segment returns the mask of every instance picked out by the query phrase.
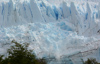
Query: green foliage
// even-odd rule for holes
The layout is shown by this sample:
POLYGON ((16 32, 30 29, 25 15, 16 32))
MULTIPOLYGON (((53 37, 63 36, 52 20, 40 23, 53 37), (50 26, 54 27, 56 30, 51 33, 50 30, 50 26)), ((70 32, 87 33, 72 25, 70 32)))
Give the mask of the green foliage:
POLYGON ((0 57, 0 64, 2 63, 3 59, 2 60, 3 56, 2 54, 0 57))
POLYGON ((17 43, 17 42, 13 40, 12 43, 16 44, 10 47, 12 48, 8 49, 7 53, 8 51, 8 58, 7 56, 4 60, 3 58, 2 60, 3 56, 0 56, 0 64, 46 64, 46 60, 44 59, 37 59, 35 55, 35 54, 32 53, 32 50, 28 50, 28 48, 29 44, 27 43, 22 44, 24 45, 17 43))
POLYGON ((85 60, 85 64, 100 64, 100 63, 97 62, 96 59, 91 59, 93 58, 89 59, 86 61, 85 60))

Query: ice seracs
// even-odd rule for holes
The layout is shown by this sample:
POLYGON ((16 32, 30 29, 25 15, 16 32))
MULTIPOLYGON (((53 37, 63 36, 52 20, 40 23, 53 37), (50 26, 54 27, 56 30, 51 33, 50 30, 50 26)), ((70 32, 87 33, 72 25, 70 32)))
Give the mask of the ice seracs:
POLYGON ((68 63, 77 64, 82 64, 82 60, 79 59, 81 59, 85 60, 89 57, 93 57, 97 59, 98 60, 100 56, 99 49, 100 49, 99 38, 99 30, 100 32, 99 14, 100 10, 96 7, 100 6, 98 4, 98 2, 85 2, 77 1, 79 2, 72 1, 68 1, 66 0, 61 2, 59 1, 56 2, 59 2, 57 5, 53 3, 55 2, 55 1, 49 0, 34 0, 19 2, 21 1, 16 1, 9 0, 9 2, 4 2, 0 3, 0 40, 2 47, 0 47, 1 51, 3 46, 6 51, 6 46, 4 46, 4 41, 9 42, 14 39, 21 43, 25 42, 29 42, 31 44, 30 47, 30 48, 35 50, 34 51, 39 58, 44 57, 45 57, 52 60, 51 62, 50 60, 50 64, 61 64, 64 60, 68 61, 68 63), (55 61, 53 61, 54 58, 55 61), (51 59, 52 57, 53 59, 51 59), (96 54, 98 55, 95 55, 96 54))

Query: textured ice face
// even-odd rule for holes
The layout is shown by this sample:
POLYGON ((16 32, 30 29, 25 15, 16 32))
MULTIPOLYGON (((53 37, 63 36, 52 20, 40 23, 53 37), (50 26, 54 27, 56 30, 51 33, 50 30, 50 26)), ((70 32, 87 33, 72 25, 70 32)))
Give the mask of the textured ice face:
MULTIPOLYGON (((77 52, 86 51, 95 47, 95 45, 91 46, 93 45, 90 44, 89 43, 96 40, 93 38, 87 38, 82 36, 78 36, 76 33, 76 32, 71 31, 62 29, 61 27, 63 26, 57 24, 61 23, 59 22, 55 23, 47 23, 49 24, 37 23, 27 24, 15 27, 11 27, 2 29, 0 29, 1 30, 0 33, 1 34, 0 41, 4 43, 1 43, 1 45, 6 44, 6 42, 9 42, 14 39, 19 42, 21 43, 24 42, 29 42, 30 44, 30 48, 33 49, 34 49, 34 51, 38 57, 46 57, 51 56, 51 57, 53 56, 57 58, 59 58, 64 55, 68 55, 66 56, 72 55, 77 52), (88 44, 90 45, 86 46, 86 44, 88 44)), ((4 46, 5 48, 3 49, 6 49, 6 46, 4 46)), ((2 50, 2 47, 1 48, 2 50)))
MULTIPOLYGON (((60 59, 67 59, 65 60, 70 62, 68 63, 74 63, 77 61, 82 61, 79 59, 84 59, 88 54, 88 57, 94 56, 98 59, 99 55, 100 57, 99 51, 99 47, 100 45, 98 44, 99 40, 94 37, 98 37, 99 39, 99 32, 98 32, 100 24, 99 23, 100 13, 99 15, 100 10, 98 8, 99 6, 97 2, 83 2, 77 1, 79 2, 71 1, 65 1, 59 0, 61 1, 51 0, 30 0, 30 2, 25 1, 21 2, 17 1, 19 0, 14 1, 10 0, 9 2, 2 2, 0 8, 0 41, 3 43, 0 43, 0 49, 2 52, 2 53, 0 52, 0 54, 2 54, 6 53, 6 49, 9 48, 10 44, 7 48, 6 44, 5 46, 6 42, 9 42, 14 39, 19 42, 21 43, 25 42, 29 42, 30 43, 30 47, 28 48, 34 49, 34 51, 38 57, 53 57, 58 59, 54 62, 50 64, 52 64, 59 61, 58 60, 59 60, 63 62, 64 61, 60 59), (94 48, 97 51, 93 52, 94 48), (91 49, 93 53, 90 53, 91 51, 91 49), (93 55, 93 54, 97 54, 98 55, 93 55), (88 52, 86 51, 89 51, 89 54, 88 52), (83 55, 84 57, 84 58, 82 57, 83 55), (57 3, 54 2, 56 1, 57 3), (5 49, 2 49, 3 48, 5 49)), ((80 63, 76 63, 77 64, 81 64, 82 62, 80 63)))
POLYGON ((1 17, 0 23, 0 27, 7 27, 20 25, 29 23, 33 23, 37 22, 42 23, 55 22, 62 21, 66 21, 65 24, 67 24, 61 27, 61 28, 66 30, 70 29, 71 30, 69 27, 70 27, 75 31, 77 32, 77 34, 85 36, 92 36, 96 34, 97 34, 98 30, 99 30, 99 26, 100 22, 98 22, 100 14, 99 16, 99 7, 98 2, 93 2, 95 3, 91 2, 87 3, 88 2, 79 2, 65 1, 58 3, 58 5, 51 3, 48 1, 42 0, 44 1, 38 0, 30 0, 30 2, 26 1, 21 2, 17 0, 13 2, 12 0, 9 0, 11 1, 4 3, 6 2, 2 2, 0 8, 0 19, 1 17), (66 26, 70 26, 68 27, 66 26))
MULTIPOLYGON (((61 63, 65 60, 69 63, 73 63, 75 61, 80 61, 81 57, 82 57, 81 52, 87 51, 95 48, 99 46, 96 46, 97 43, 92 44, 93 40, 95 43, 96 39, 92 38, 88 38, 87 36, 87 38, 83 36, 78 36, 77 33, 69 30, 62 29, 61 27, 65 25, 63 25, 62 26, 62 22, 61 23, 59 22, 57 22, 53 23, 46 23, 48 24, 40 23, 34 23, 22 25, 16 26, 18 27, 14 26, 16 27, 2 28, 0 30, 1 30, 0 33, 1 34, 0 37, 0 43, 1 41, 0 46, 1 44, 0 49, 3 52, 0 52, 0 54, 6 54, 6 50, 8 49, 10 45, 10 41, 12 41, 14 39, 20 43, 26 42, 30 43, 30 44, 29 48, 34 50, 35 54, 36 52, 37 57, 42 58, 40 57, 45 57, 49 59, 53 57, 53 59, 50 59, 54 61, 50 61, 50 64, 57 63, 61 63), (76 54, 75 57, 72 55, 76 54), (75 59, 78 58, 77 60, 72 60, 75 59), (60 26, 59 24, 60 24, 61 24, 60 26), (79 53, 81 54, 78 54, 79 53)), ((84 57, 86 56, 85 54, 84 57)), ((77 62, 76 64, 78 64, 77 62)))

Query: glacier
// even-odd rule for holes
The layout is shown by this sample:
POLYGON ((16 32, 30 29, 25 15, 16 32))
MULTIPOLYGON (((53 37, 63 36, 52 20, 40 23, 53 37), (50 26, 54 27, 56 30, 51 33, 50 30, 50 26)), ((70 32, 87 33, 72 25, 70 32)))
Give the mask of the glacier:
POLYGON ((99 45, 100 39, 100 5, 99 0, 93 1, 95 0, 69 0, 27 0, 4 0, 0 1, 0 52, 1 50, 0 54, 4 54, 7 55, 7 54, 6 50, 11 46, 10 43, 13 39, 21 43, 27 42, 30 43, 29 49, 32 49, 38 58, 43 58, 44 56, 47 60, 48 58, 48 64, 83 64, 83 61, 87 60, 87 58, 96 58, 100 63, 100 43, 99 45))

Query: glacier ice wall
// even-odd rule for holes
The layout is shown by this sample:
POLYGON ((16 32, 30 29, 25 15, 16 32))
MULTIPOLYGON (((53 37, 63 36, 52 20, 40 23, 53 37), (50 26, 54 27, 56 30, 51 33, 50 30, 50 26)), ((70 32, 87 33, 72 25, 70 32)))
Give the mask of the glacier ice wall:
POLYGON ((48 58, 50 62, 49 64, 60 64, 65 61, 72 64, 82 64, 82 60, 81 59, 85 60, 88 58, 93 57, 97 59, 99 62, 100 56, 100 44, 99 44, 100 24, 99 20, 100 18, 100 12, 99 8, 100 4, 97 2, 85 2, 77 1, 79 2, 64 0, 66 1, 59 1, 57 0, 55 3, 55 0, 34 0, 19 2, 21 1, 15 1, 9 0, 8 2, 2 1, 4 2, 0 2, 0 42, 0 50, 3 52, 0 52, 0 54, 6 54, 6 49, 8 49, 10 45, 9 45, 11 40, 15 39, 17 41, 21 43, 25 42, 29 42, 30 43, 30 47, 28 48, 34 49, 34 51, 39 58, 44 57, 48 58))
POLYGON ((75 2, 61 1, 63 2, 58 5, 54 4, 55 5, 51 5, 54 3, 49 3, 49 1, 43 0, 44 1, 38 0, 40 1, 36 0, 37 1, 33 0, 28 1, 30 2, 26 1, 21 2, 19 1, 15 1, 9 0, 9 2, 1 2, 0 9, 0 25, 1 29, 3 27, 7 27, 20 25, 28 23, 40 22, 43 23, 53 22, 66 21, 66 24, 71 27, 72 30, 77 32, 77 34, 87 36, 92 36, 98 34, 99 26, 100 23, 99 22, 100 15, 99 12, 100 12, 99 7, 99 3, 97 3, 97 2, 92 5, 93 1, 92 3, 90 2, 78 2, 78 4, 75 2))
POLYGON ((0 8, 0 14, 1 12, 0 16, 1 20, 0 19, 1 24, 0 22, 1 26, 0 24, 1 27, 6 27, 10 26, 14 25, 12 26, 26 23, 34 22, 36 21, 36 22, 40 21, 41 23, 43 21, 42 18, 41 14, 36 3, 32 0, 31 0, 29 5, 27 2, 23 2, 23 4, 19 2, 13 3, 12 0, 9 0, 11 1, 4 3, 6 2, 2 2, 0 8))

